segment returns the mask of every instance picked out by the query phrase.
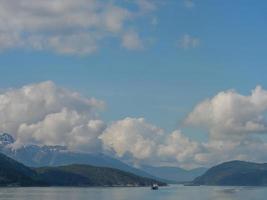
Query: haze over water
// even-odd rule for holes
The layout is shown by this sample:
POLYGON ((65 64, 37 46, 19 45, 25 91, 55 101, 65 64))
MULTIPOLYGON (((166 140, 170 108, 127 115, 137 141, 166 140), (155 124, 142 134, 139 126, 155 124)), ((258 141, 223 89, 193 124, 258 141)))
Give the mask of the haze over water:
POLYGON ((158 200, 162 199, 167 200, 253 200, 265 200, 267 195, 267 188, 263 187, 218 187, 198 186, 194 187, 184 186, 178 186, 174 185, 176 186, 172 186, 161 188, 157 191, 153 191, 146 187, 144 188, 61 188, 57 187, 43 188, 0 188, 0 200, 20 199, 21 200, 89 200, 142 200, 140 199, 149 200, 158 200))

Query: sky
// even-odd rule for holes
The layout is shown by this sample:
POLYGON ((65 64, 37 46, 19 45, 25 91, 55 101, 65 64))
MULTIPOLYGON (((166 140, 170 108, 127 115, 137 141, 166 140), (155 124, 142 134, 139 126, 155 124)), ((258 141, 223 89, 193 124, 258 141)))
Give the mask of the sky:
POLYGON ((266 101, 266 58, 267 42, 266 13, 267 3, 262 0, 255 2, 248 0, 225 1, 201 0, 79 0, 75 1, 67 0, 20 0, 16 1, 0 0, 0 91, 1 131, 10 132, 18 139, 17 146, 23 143, 58 144, 66 145, 75 150, 90 151, 104 151, 129 162, 146 163, 157 165, 176 165, 187 167, 206 166, 226 160, 237 159, 260 161, 267 161, 264 151, 267 147, 265 135, 267 131, 266 114, 267 105, 266 101), (61 119, 56 125, 52 124, 51 118, 61 119), (257 158, 251 155, 252 150, 258 152, 257 158), (44 102, 50 102, 42 110, 44 102), (39 93, 46 90, 47 95, 39 93), (27 114, 28 118, 20 120, 27 114))

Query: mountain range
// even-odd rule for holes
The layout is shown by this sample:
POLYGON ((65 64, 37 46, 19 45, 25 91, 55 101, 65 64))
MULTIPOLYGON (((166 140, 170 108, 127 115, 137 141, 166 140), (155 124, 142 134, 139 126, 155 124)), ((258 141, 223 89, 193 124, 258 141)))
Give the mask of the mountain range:
POLYGON ((267 186, 267 163, 257 163, 241 161, 230 161, 214 166, 209 169, 201 168, 191 170, 187 170, 177 167, 158 167, 146 165, 141 165, 138 169, 132 166, 126 164, 119 160, 103 154, 89 154, 77 152, 72 152, 61 146, 47 146, 27 145, 15 150, 10 147, 15 141, 11 135, 5 133, 0 135, 0 151, 5 154, 0 153, 0 186, 80 186, 145 186, 155 182, 164 186, 164 179, 168 182, 189 182, 189 185, 212 185, 235 186, 267 186), (6 157, 7 155, 13 158, 6 157))
POLYGON ((139 168, 146 172, 150 174, 155 177, 162 179, 160 180, 165 180, 169 181, 173 183, 177 183, 188 182, 193 180, 197 177, 205 173, 208 170, 205 168, 196 168, 191 170, 187 170, 182 168, 176 167, 167 167, 169 166, 156 167, 147 165, 143 165, 139 168))
POLYGON ((98 167, 86 165, 71 165, 55 167, 30 168, 0 153, 0 186, 67 186, 133 186, 149 186, 155 183, 161 186, 167 185, 165 183, 155 180, 138 176, 133 174, 116 169, 103 167, 98 167))
MULTIPOLYGON (((1 153, 0 154, 0 186, 54 186, 83 186, 87 187, 92 186, 149 186, 152 184, 156 183, 161 186, 167 185, 163 182, 149 178, 141 177, 131 173, 116 169, 105 167, 99 167, 87 165, 75 164, 63 166, 51 167, 30 168, 1 153)), ((230 186, 267 186, 267 163, 256 163, 241 161, 230 161, 218 165, 211 168, 201 176, 197 177, 190 185, 207 185, 230 186)))
POLYGON ((118 169, 127 172, 132 173, 139 176, 156 179, 172 183, 182 182, 187 181, 191 181, 195 178, 203 174, 207 170, 204 168, 200 168, 192 170, 187 170, 177 167, 157 167, 146 165, 142 165, 138 168, 132 166, 121 161, 117 159, 101 153, 89 153, 75 152, 69 151, 66 147, 62 146, 49 146, 27 145, 21 147, 17 149, 11 148, 11 145, 16 141, 10 134, 6 133, 2 133, 0 136, 0 151, 6 155, 22 163, 27 166, 34 167, 54 166, 58 166, 76 164, 83 164, 100 167, 108 167, 118 169))
POLYGON ((54 166, 58 166, 74 164, 84 164, 101 167, 109 167, 118 169, 132 173, 141 176, 148 177, 152 178, 153 176, 143 171, 128 165, 119 160, 100 153, 90 154, 92 153, 87 153, 75 152, 69 151, 66 147, 62 146, 47 146, 29 145, 23 146, 17 149, 10 148, 12 144, 16 141, 10 134, 6 133, 2 133, 0 136, 0 152, 22 163, 27 166, 33 167, 54 166))

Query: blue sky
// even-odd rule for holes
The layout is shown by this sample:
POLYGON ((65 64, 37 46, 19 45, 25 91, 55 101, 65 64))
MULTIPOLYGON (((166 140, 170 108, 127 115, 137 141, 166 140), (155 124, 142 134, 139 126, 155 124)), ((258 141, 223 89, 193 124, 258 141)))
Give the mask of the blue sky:
MULTIPOLYGON (((150 122, 170 131, 178 127, 183 127, 183 122, 187 115, 192 111, 193 107, 203 100, 225 90, 234 89, 241 93, 246 95, 258 85, 267 88, 266 75, 267 30, 266 26, 267 12, 267 3, 263 1, 240 0, 232 1, 197 0, 193 1, 173 0, 167 0, 156 5, 156 10, 148 12, 142 17, 125 23, 124 27, 136 31, 143 42, 142 48, 132 49, 123 48, 116 38, 105 37, 96 52, 84 55, 67 54, 49 49, 37 49, 30 47, 21 47, 15 45, 7 49, 2 49, 0 56, 0 68, 1 72, 0 85, 2 89, 14 87, 20 87, 26 84, 50 80, 61 86, 77 91, 86 96, 93 96, 106 102, 107 106, 105 112, 101 113, 103 119, 107 122, 115 121, 127 117, 144 117, 150 122), (187 34, 190 40, 187 48, 180 42, 187 34), (195 46, 192 41, 196 41, 195 46)), ((194 134, 199 130, 185 128, 187 136, 201 140, 207 136, 194 134)), ((135 8, 125 3, 125 7, 130 10, 135 8)))

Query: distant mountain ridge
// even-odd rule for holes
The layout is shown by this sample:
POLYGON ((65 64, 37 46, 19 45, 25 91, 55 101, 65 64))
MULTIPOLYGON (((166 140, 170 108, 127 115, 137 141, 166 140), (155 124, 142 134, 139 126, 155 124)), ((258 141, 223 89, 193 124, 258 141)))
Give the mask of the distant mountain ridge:
POLYGON ((0 153, 0 186, 67 186, 124 186, 149 186, 154 183, 161 185, 166 185, 165 183, 161 182, 151 179, 142 177, 126 172, 116 169, 110 168, 98 167, 86 165, 71 165, 56 167, 30 168, 0 153))
POLYGON ((54 166, 58 166, 76 164, 83 164, 101 167, 107 167, 114 168, 135 174, 139 176, 155 179, 163 181, 167 181, 170 183, 174 183, 187 181, 191 181, 198 176, 202 175, 206 169, 202 168, 192 170, 188 170, 188 171, 178 167, 156 167, 145 165, 147 166, 140 166, 140 168, 136 168, 121 161, 101 153, 87 153, 75 152, 69 151, 66 147, 57 145, 55 146, 49 146, 27 145, 22 147, 15 150, 10 147, 16 141, 10 134, 6 133, 0 133, 0 151, 6 155, 22 163, 27 166, 34 167, 54 166))
POLYGON ((196 178, 192 183, 194 185, 219 185, 228 186, 226 185, 233 186, 267 186, 267 163, 257 163, 241 161, 235 160, 237 161, 232 161, 223 163, 218 165, 211 168, 205 173, 201 176, 196 178))
POLYGON ((160 167, 156 167, 145 165, 144 165, 139 168, 146 172, 150 173, 150 174, 159 178, 163 180, 167 180, 174 183, 185 182, 192 181, 197 177, 205 173, 208 170, 205 168, 198 168, 190 170, 186 170, 178 167, 170 167, 166 166, 160 167))
POLYGON ((101 167, 109 167, 118 169, 135 174, 139 176, 150 178, 156 178, 148 173, 134 167, 128 165, 119 160, 108 156, 101 153, 97 153, 93 154, 89 153, 73 152, 68 150, 66 147, 57 145, 58 146, 45 146, 31 145, 23 146, 15 150, 9 146, 14 143, 15 139, 11 135, 7 133, 2 133, 0 136, 0 151, 6 155, 22 163, 27 166, 33 167, 54 166, 58 166, 76 164, 83 164, 101 167))

